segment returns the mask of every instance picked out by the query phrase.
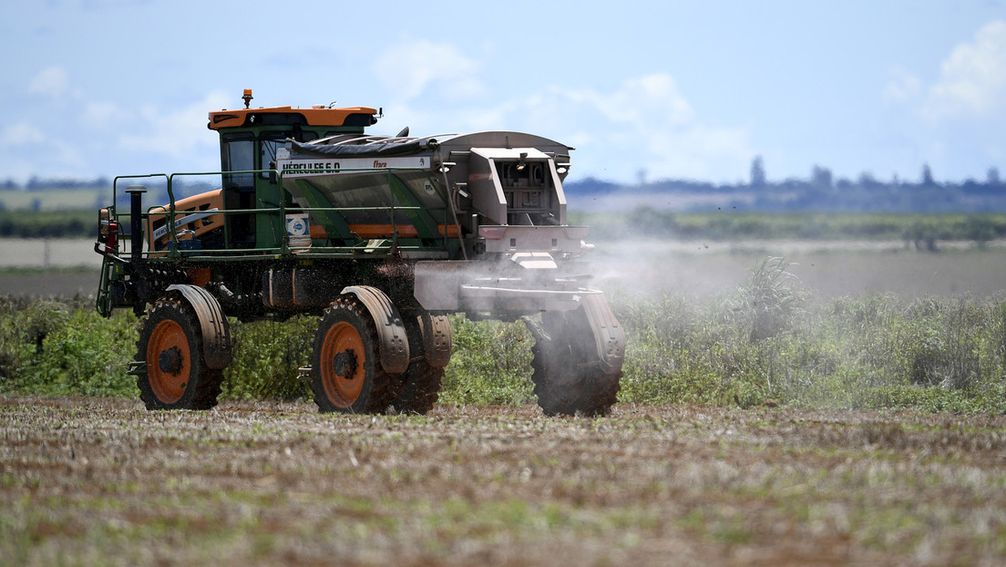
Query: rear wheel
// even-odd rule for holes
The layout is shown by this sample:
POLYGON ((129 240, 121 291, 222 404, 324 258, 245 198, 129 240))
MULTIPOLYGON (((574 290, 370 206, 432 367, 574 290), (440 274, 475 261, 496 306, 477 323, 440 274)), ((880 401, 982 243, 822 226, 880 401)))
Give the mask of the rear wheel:
POLYGON ((196 316, 191 307, 182 299, 173 295, 166 295, 155 302, 144 321, 138 344, 136 360, 143 364, 144 372, 139 375, 137 381, 141 399, 148 409, 209 409, 216 405, 222 379, 222 370, 208 369, 203 358, 202 337, 196 316))
POLYGON ((448 318, 443 315, 432 315, 420 308, 414 308, 406 312, 403 318, 408 336, 410 352, 416 355, 421 353, 421 357, 414 356, 402 378, 401 386, 393 405, 399 413, 426 414, 432 409, 438 400, 444 374, 444 367, 449 363, 452 347, 451 327, 448 318))
POLYGON ((532 359, 534 389, 539 405, 546 415, 576 415, 593 416, 606 415, 616 401, 622 371, 606 372, 598 359, 593 342, 593 333, 582 310, 567 313, 553 312, 543 313, 541 321, 526 319, 525 322, 536 340, 532 359))
POLYGON ((317 404, 321 412, 381 413, 390 405, 395 393, 395 381, 381 367, 376 346, 378 342, 376 326, 368 312, 353 295, 338 297, 325 311, 316 332, 312 357, 311 386, 317 404))
POLYGON ((405 379, 400 392, 394 403, 395 409, 402 413, 426 414, 433 408, 438 399, 444 373, 444 369, 430 366, 425 360, 419 360, 411 363, 405 374, 405 379))

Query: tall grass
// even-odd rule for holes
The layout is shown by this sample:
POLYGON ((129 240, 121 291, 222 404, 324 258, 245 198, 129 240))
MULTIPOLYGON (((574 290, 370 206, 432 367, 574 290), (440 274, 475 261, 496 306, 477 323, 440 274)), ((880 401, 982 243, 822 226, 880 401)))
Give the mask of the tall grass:
POLYGON ((126 374, 127 364, 134 351, 135 317, 125 311, 110 320, 103 320, 84 300, 56 301, 27 301, 0 297, 0 392, 26 392, 56 395, 115 395, 129 391, 132 382, 126 374))
MULTIPOLYGON (((736 406, 777 405, 847 408, 920 408, 928 411, 1006 412, 1006 304, 996 299, 971 297, 907 300, 889 296, 846 298, 826 302, 814 301, 802 290, 782 259, 767 259, 732 295, 698 303, 671 296, 654 299, 615 298, 612 303, 629 336, 620 401, 646 403, 693 403, 736 406)), ((135 395, 135 382, 124 372, 135 351, 137 319, 126 310, 105 321, 81 302, 28 302, 0 299, 0 393, 135 395)), ((534 401, 530 381, 531 336, 520 323, 473 322, 457 315, 451 319, 455 335, 455 353, 445 375, 442 404, 521 404, 534 401)), ((226 370, 223 398, 290 399, 307 398, 307 390, 296 370, 307 363, 316 319, 299 316, 283 323, 269 322, 233 325, 237 343, 234 363, 226 370)))
POLYGON ((761 265, 733 297, 696 306, 675 297, 624 303, 617 309, 630 337, 622 389, 622 400, 655 403, 683 401, 746 406, 778 403, 817 407, 917 407, 934 410, 1006 412, 1006 304, 992 299, 967 298, 906 300, 890 296, 839 299, 823 304, 812 304, 787 273, 784 262, 772 258, 761 265))

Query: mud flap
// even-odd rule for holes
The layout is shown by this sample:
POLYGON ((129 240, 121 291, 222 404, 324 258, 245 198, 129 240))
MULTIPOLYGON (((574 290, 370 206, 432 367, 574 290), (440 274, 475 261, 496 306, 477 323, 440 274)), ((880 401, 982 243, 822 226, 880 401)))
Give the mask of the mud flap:
POLYGON ((626 341, 624 329, 615 317, 603 295, 585 295, 582 299, 582 305, 595 342, 596 351, 603 372, 607 374, 616 374, 622 369, 626 341))
POLYGON ((217 299, 205 289, 191 284, 175 284, 167 287, 167 291, 176 291, 180 293, 184 300, 191 305, 199 321, 202 337, 203 357, 206 366, 211 369, 223 369, 231 363, 233 356, 229 331, 229 324, 217 299))
POLYGON ((452 352, 452 333, 449 318, 443 315, 430 315, 427 311, 417 316, 418 325, 422 339, 426 361, 432 368, 445 368, 450 360, 452 352))
MULTIPOLYGON (((611 310, 603 293, 581 297, 581 306, 583 310, 583 319, 575 312, 576 318, 571 320, 561 319, 564 326, 574 325, 573 332, 579 332, 584 320, 591 335, 592 340, 578 337, 576 342, 590 359, 589 364, 597 366, 603 374, 614 375, 620 372, 623 364, 626 341, 624 330, 611 310), (591 343, 594 348, 590 348, 591 343)), ((562 337, 551 337, 548 326, 532 317, 526 316, 521 319, 536 341, 562 340, 562 337)))
POLYGON ((386 294, 379 289, 371 286, 348 286, 342 290, 341 294, 353 294, 365 307, 375 323, 380 341, 379 352, 379 360, 384 371, 390 374, 400 374, 405 372, 408 367, 410 359, 409 346, 405 327, 397 309, 386 294))

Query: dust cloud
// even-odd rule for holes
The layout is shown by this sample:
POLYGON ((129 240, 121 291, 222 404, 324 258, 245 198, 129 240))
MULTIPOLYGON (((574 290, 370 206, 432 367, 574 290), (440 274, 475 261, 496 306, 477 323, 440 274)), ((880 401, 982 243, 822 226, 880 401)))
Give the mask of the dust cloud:
POLYGON ((603 240, 594 242, 596 248, 584 257, 577 270, 591 275, 589 286, 609 292, 645 298, 666 295, 702 299, 722 296, 734 292, 766 257, 784 257, 790 265, 789 269, 813 298, 891 294, 907 298, 928 296, 991 295, 998 293, 1006 282, 1006 248, 994 245, 982 250, 948 242, 938 254, 907 249, 899 241, 770 241, 714 242, 641 239, 637 240, 603 240))

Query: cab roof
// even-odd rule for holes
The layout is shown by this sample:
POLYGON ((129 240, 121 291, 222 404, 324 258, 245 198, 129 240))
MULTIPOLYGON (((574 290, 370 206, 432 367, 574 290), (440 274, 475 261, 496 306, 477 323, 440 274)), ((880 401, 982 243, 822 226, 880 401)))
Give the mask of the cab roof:
POLYGON ((325 106, 313 106, 309 108, 303 108, 287 106, 248 108, 210 112, 208 128, 214 130, 236 127, 259 125, 274 125, 285 124, 306 126, 353 127, 365 127, 376 123, 378 110, 368 107, 355 107, 333 108, 325 106))

